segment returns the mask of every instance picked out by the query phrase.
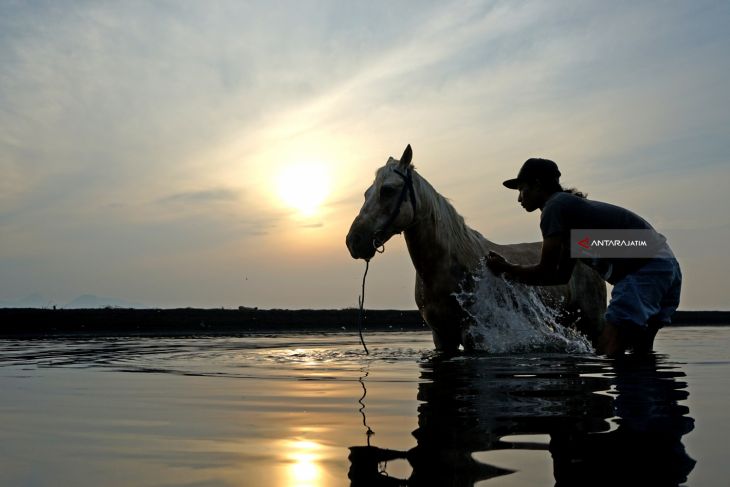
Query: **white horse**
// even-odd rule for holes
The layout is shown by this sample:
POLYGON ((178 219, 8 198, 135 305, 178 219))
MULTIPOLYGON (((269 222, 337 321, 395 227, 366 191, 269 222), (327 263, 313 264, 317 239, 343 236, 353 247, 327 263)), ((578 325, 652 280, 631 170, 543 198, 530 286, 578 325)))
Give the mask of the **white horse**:
MULTIPOLYGON (((412 164, 412 150, 408 144, 400 160, 389 158, 385 165, 377 170, 374 182, 366 191, 364 204, 353 222, 346 238, 346 244, 352 258, 369 260, 375 255, 376 250, 396 234, 403 233, 412 262, 416 270, 415 300, 422 317, 432 330, 436 349, 452 352, 462 345, 466 351, 475 348, 467 332, 473 324, 473 320, 456 299, 468 277, 480 268, 481 261, 491 249, 513 262, 525 264, 539 262, 541 242, 500 245, 486 239, 478 232, 468 227, 450 203, 416 172, 412 164)), ((543 301, 553 307, 562 305, 567 312, 579 313, 578 328, 594 341, 605 324, 606 296, 605 281, 594 271, 578 261, 568 284, 563 285, 539 287, 538 292, 543 301)))

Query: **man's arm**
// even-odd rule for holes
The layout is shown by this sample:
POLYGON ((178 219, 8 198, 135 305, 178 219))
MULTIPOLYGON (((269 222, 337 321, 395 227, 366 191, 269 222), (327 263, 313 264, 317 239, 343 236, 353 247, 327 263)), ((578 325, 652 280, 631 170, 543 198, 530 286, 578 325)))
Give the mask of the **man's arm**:
POLYGON ((529 285, 555 285, 567 283, 571 276, 575 261, 570 258, 559 236, 546 237, 543 241, 540 261, 537 265, 525 266, 509 263, 500 255, 491 251, 487 257, 487 265, 495 274, 505 273, 507 277, 529 285))

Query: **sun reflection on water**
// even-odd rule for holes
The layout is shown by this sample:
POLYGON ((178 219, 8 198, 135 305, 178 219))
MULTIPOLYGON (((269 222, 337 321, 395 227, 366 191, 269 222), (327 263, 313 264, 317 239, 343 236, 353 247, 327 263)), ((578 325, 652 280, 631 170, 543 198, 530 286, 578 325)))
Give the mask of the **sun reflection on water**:
POLYGON ((322 468, 319 464, 321 457, 322 446, 315 442, 307 440, 288 440, 285 448, 286 454, 286 459, 289 464, 288 471, 288 480, 287 485, 291 487, 314 487, 322 485, 322 468))

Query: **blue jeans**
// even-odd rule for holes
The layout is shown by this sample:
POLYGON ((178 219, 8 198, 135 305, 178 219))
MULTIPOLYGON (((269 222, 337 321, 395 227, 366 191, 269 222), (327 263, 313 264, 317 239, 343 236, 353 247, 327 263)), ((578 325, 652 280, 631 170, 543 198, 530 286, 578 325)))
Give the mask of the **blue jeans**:
POLYGON ((679 305, 682 277, 678 262, 673 258, 655 258, 636 271, 626 276, 614 285, 606 315, 606 320, 616 325, 628 324, 647 327, 649 323, 653 327, 659 328, 670 323, 672 315, 679 305))

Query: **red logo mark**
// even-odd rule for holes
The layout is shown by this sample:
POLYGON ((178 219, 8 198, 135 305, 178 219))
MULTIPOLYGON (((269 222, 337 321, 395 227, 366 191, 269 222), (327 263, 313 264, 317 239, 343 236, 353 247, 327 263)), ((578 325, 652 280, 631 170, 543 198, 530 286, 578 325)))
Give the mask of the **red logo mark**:
POLYGON ((586 249, 590 249, 590 244, 589 237, 585 237, 585 238, 577 242, 577 244, 586 249))

